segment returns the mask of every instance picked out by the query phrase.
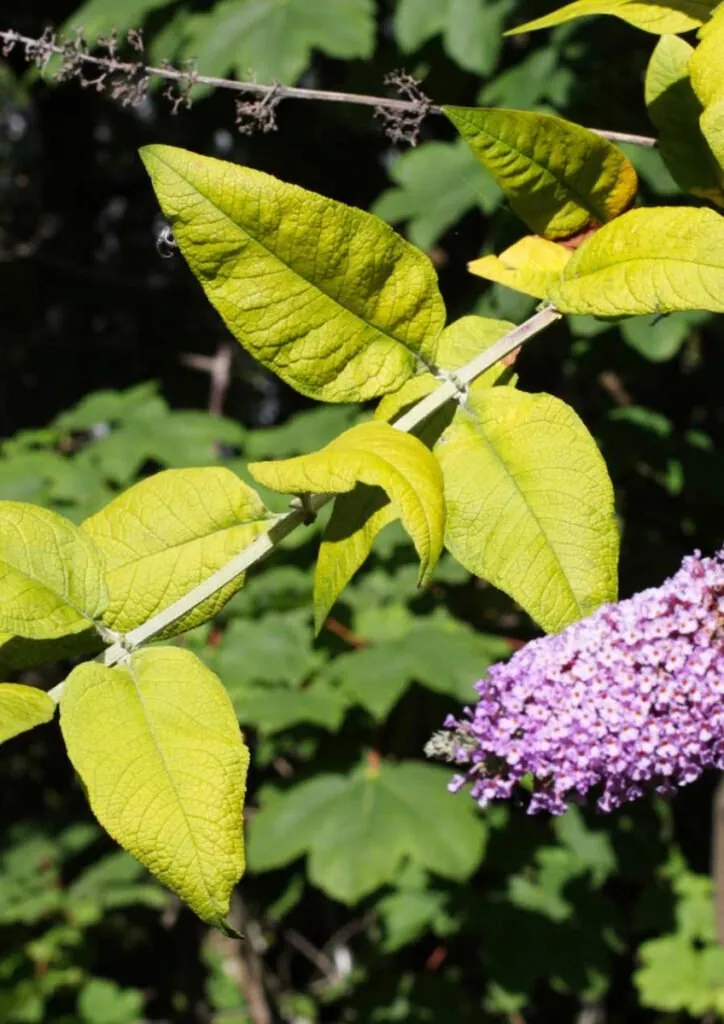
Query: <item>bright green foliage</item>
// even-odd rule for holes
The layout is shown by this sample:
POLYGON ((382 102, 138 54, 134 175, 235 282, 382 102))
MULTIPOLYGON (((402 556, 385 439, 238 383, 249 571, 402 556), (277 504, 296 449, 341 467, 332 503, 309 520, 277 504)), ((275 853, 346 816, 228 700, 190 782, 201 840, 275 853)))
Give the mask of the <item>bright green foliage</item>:
POLYGON ((658 133, 658 145, 666 164, 675 180, 683 190, 724 206, 724 173, 714 157, 699 125, 699 120, 703 108, 692 88, 688 67, 693 48, 684 40, 674 35, 665 35, 657 43, 648 65, 645 86, 645 96, 649 115, 658 133))
POLYGON ((400 386, 414 370, 417 361, 434 362, 437 340, 444 321, 444 310, 431 262, 376 217, 249 169, 166 146, 146 147, 141 154, 182 253, 231 331, 251 354, 304 394, 329 401, 356 401, 378 396, 400 386))
POLYGON ((171 0, 124 0, 120 4, 115 0, 88 0, 71 15, 60 29, 62 33, 72 37, 76 29, 82 29, 84 37, 89 44, 93 43, 101 36, 107 36, 113 29, 122 36, 129 29, 139 29, 145 17, 154 11, 168 6, 171 0))
MULTIPOLYGON (((700 126, 704 137, 717 163, 720 175, 724 178, 724 90, 722 95, 708 106, 700 118, 700 126)), ((723 201, 718 205, 724 205, 723 201)))
POLYGON ((57 704, 48 694, 34 687, 20 684, 0 683, 0 743, 32 728, 50 721, 54 716, 57 704))
POLYGON ((400 517, 414 544, 420 558, 420 586, 427 581, 442 551, 445 518, 442 479, 438 463, 425 446, 414 436, 401 433, 382 423, 366 423, 348 430, 319 452, 285 461, 255 464, 249 467, 253 477, 266 486, 285 493, 309 493, 356 494, 357 498, 334 511, 325 532, 315 576, 314 604, 316 625, 319 630, 329 609, 343 588, 368 555, 375 534, 394 517, 400 517), (383 506, 380 490, 386 494, 392 507, 391 512, 383 506), (365 490, 355 491, 360 484, 365 490))
POLYGON ((155 57, 179 60, 194 59, 205 74, 222 76, 232 72, 240 79, 246 79, 252 68, 257 81, 293 83, 308 67, 314 50, 320 50, 332 57, 345 59, 369 57, 374 49, 375 33, 374 0, 335 0, 334 16, 321 4, 311 4, 303 0, 223 0, 207 11, 189 15, 186 10, 179 10, 165 33, 165 41, 175 43, 171 48, 157 44, 154 51, 155 57))
POLYGON ((434 448, 444 475, 447 512, 446 546, 463 566, 511 595, 547 632, 557 631, 606 602, 616 600, 617 585, 618 532, 614 516, 613 491, 605 465, 590 434, 572 409, 550 395, 530 395, 506 388, 497 388, 472 396, 434 448))
POLYGON ((100 978, 91 978, 81 992, 78 1001, 78 1010, 83 1024, 136 1024, 141 1014, 144 1001, 142 993, 135 989, 121 989, 115 982, 100 978))
POLYGON ((131 656, 124 667, 108 668, 96 663, 84 663, 70 672, 61 700, 61 726, 70 759, 84 783, 91 808, 108 833, 191 906, 200 917, 223 929, 231 890, 244 870, 242 815, 248 757, 229 698, 216 676, 202 665, 192 653, 176 648, 145 649, 131 656))
POLYGON ((388 763, 371 754, 366 762, 348 775, 320 775, 282 794, 271 792, 250 828, 249 865, 255 871, 272 870, 308 853, 310 879, 322 890, 345 903, 355 903, 380 886, 393 881, 405 859, 445 877, 463 881, 473 872, 483 851, 486 830, 472 803, 450 799, 446 784, 450 773, 444 768, 415 762, 388 763))
POLYGON ((382 193, 372 207, 372 213, 392 223, 407 222, 407 233, 410 241, 424 250, 430 249, 442 234, 471 209, 477 207, 484 213, 491 213, 498 204, 501 196, 498 186, 484 171, 470 149, 460 138, 453 143, 435 141, 427 142, 398 156, 388 172, 396 187, 382 193))
POLYGON ((669 207, 633 210, 597 232, 576 251, 565 267, 559 283, 550 290, 548 297, 563 312, 613 316, 659 313, 697 309, 724 312, 724 218, 711 210, 669 207))
POLYGON ((462 68, 483 75, 489 74, 495 66, 502 44, 502 31, 504 22, 512 7, 511 0, 496 0, 490 3, 481 3, 476 0, 400 0, 395 9, 394 27, 395 35, 403 52, 415 52, 427 39, 443 33, 443 44, 447 53, 462 68))
POLYGON ((607 140, 575 124, 547 114, 491 108, 448 107, 444 111, 475 154, 506 194, 513 209, 533 231, 552 239, 568 237, 581 231, 591 224, 605 223, 623 212, 632 202, 637 190, 637 175, 631 163, 620 150, 607 140))
POLYGON ((30 638, 49 639, 84 630, 101 615, 107 603, 103 558, 90 538, 58 514, 26 503, 8 501, 0 503, 0 628, 7 632, 30 638))
POLYGON ((555 26, 579 17, 604 14, 615 16, 640 29, 658 35, 683 32, 702 25, 709 17, 716 0, 576 0, 550 14, 525 23, 507 34, 516 34, 555 26))
POLYGON ((570 251, 561 245, 539 236, 528 236, 521 239, 498 256, 491 255, 475 260, 468 264, 468 268, 472 273, 507 286, 521 292, 540 298, 545 298, 560 276, 571 255, 570 251))
POLYGON ((702 34, 701 39, 689 61, 689 72, 693 89, 700 103, 705 107, 714 102, 724 91, 724 67, 721 62, 724 51, 724 10, 718 9, 702 34))
POLYGON ((714 926, 712 882, 710 878, 686 871, 683 866, 676 866, 673 884, 676 901, 676 931, 643 943, 640 949, 641 965, 633 976, 643 1005, 660 1010, 685 1013, 698 1017, 709 1014, 724 1015, 724 950, 716 941, 714 926))
MULTIPOLYGON (((131 487, 82 525, 83 532, 93 539, 107 566, 108 605, 103 615, 103 623, 118 632, 129 632, 202 582, 270 526, 269 514, 255 492, 225 467, 166 470, 131 487)), ((214 616, 245 580, 242 574, 169 628, 164 636, 186 631, 214 616)))

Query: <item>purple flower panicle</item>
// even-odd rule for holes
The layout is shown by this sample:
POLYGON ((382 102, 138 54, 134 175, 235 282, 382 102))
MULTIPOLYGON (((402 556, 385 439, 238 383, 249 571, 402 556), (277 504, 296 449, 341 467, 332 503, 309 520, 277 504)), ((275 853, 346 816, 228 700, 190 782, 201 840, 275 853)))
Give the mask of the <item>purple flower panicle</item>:
POLYGON ((663 794, 697 779, 706 767, 724 768, 724 550, 711 559, 697 552, 685 558, 679 571, 657 588, 650 588, 616 604, 601 606, 594 614, 559 633, 531 641, 507 662, 493 666, 475 686, 480 698, 475 708, 465 708, 460 720, 450 715, 445 723, 451 759, 468 767, 449 785, 454 792, 471 782, 471 793, 481 806, 512 796, 525 776, 534 778, 527 812, 564 813, 567 800, 579 800, 594 789, 599 809, 609 811, 652 790, 663 794))

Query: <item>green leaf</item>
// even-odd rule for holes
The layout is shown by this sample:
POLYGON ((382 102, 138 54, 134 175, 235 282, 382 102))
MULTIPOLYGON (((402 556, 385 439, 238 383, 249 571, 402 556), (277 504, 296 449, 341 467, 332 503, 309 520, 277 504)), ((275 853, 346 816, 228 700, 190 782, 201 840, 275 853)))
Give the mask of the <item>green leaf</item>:
POLYGON ((502 45, 502 30, 504 22, 512 7, 510 0, 500 0, 490 3, 482 3, 477 0, 400 0, 396 7, 393 25, 396 38, 403 52, 410 53, 417 49, 428 39, 443 33, 443 46, 449 57, 465 70, 484 75, 490 74, 495 68, 502 45))
POLYGON ((558 399, 545 394, 529 395, 508 388, 493 388, 471 397, 434 447, 444 475, 447 512, 446 546, 462 565, 512 596, 546 632, 554 632, 590 613, 602 603, 616 599, 619 536, 614 515, 613 491, 606 467, 594 441, 574 411, 558 399))
POLYGON ((327 401, 357 401, 377 396, 400 386, 421 361, 433 364, 445 313, 431 261, 374 216, 280 181, 260 172, 166 146, 151 146, 143 149, 142 157, 181 251, 230 330, 254 357, 302 393, 327 401))
MULTIPOLYGON (((162 471, 129 488, 94 516, 84 522, 82 528, 106 558, 109 601, 102 620, 108 627, 126 633, 171 604, 220 568, 270 526, 269 514, 255 493, 226 468, 203 468, 162 471)), ((163 636, 184 632, 214 616, 244 581, 242 574, 170 627, 163 636)))
POLYGON ((115 0, 88 0, 67 19, 60 29, 61 34, 73 38, 77 29, 81 29, 86 42, 91 46, 101 36, 108 36, 114 29, 122 39, 129 29, 140 29, 147 16, 154 11, 170 6, 173 0, 125 0, 120 4, 115 0))
POLYGON ((447 791, 448 769, 417 762, 380 763, 374 758, 348 776, 325 775, 298 785, 266 803, 254 817, 249 839, 249 867, 260 872, 283 866, 306 852, 309 857, 308 871, 312 882, 332 897, 350 905, 395 879, 405 858, 441 876, 461 881, 469 877, 478 865, 483 852, 485 829, 472 801, 455 800, 447 791))
POLYGON ((621 335, 628 344, 651 362, 663 362, 672 358, 678 353, 685 342, 692 334, 693 330, 708 319, 708 314, 694 311, 666 315, 637 317, 625 320, 620 325, 621 335))
POLYGON ((39 639, 51 639, 85 630, 103 613, 107 603, 103 557, 91 539, 70 522, 54 512, 25 503, 7 501, 0 504, 0 629, 20 636, 39 639))
POLYGON ((498 204, 501 196, 499 188, 483 170, 467 145, 460 139, 452 143, 437 141, 426 142, 398 156, 390 167, 389 175, 397 186, 382 193, 372 206, 371 212, 393 224, 407 221, 407 233, 411 242, 424 250, 430 249, 445 231, 454 225, 471 209, 476 207, 489 215, 498 204))
POLYGON ((159 55, 168 58, 193 59, 205 75, 227 76, 230 71, 240 80, 248 80, 251 71, 256 81, 294 83, 309 67, 314 50, 320 50, 330 56, 346 60, 371 57, 375 43, 375 12, 373 0, 335 0, 334 17, 324 6, 300 0, 223 0, 207 12, 189 15, 182 9, 175 18, 179 23, 178 36, 182 41, 177 53, 159 55))
POLYGON ((136 989, 120 988, 114 981, 100 978, 91 978, 84 986, 78 998, 78 1010, 82 1024, 137 1024, 141 1016, 144 1000, 142 993, 136 989))
POLYGON ((724 174, 716 161, 699 125, 699 121, 703 108, 692 88, 688 67, 689 61, 694 50, 687 42, 675 35, 665 35, 657 43, 648 65, 645 84, 645 98, 650 118, 658 132, 658 147, 665 162, 677 184, 686 191, 724 206, 724 174))
POLYGON ((660 313, 697 309, 724 312, 724 218, 712 210, 683 207, 663 207, 632 210, 594 234, 575 252, 566 266, 559 284, 551 289, 549 298, 562 312, 614 316, 660 313))
MULTIPOLYGON (((724 176, 724 89, 720 97, 707 106, 700 118, 700 128, 717 165, 720 179, 724 176)), ((720 193, 714 201, 724 207, 724 197, 720 193)))
POLYGON ((351 428, 319 452, 285 461, 252 464, 249 468, 255 480, 282 493, 322 493, 343 494, 354 492, 358 484, 366 485, 366 491, 356 491, 354 500, 360 503, 360 511, 348 500, 339 513, 333 512, 324 536, 317 565, 314 592, 315 622, 318 629, 334 601, 369 552, 375 529, 389 522, 390 515, 381 505, 379 489, 383 490, 413 541, 420 560, 420 586, 427 581, 442 551, 445 514, 441 474, 435 458, 417 438, 380 423, 368 422, 351 428))
POLYGON ((571 254, 565 247, 539 236, 528 236, 521 239, 498 256, 488 255, 468 263, 468 269, 472 273, 524 293, 540 298, 545 298, 553 284, 557 282, 571 254))
POLYGON ((93 812, 110 835, 210 923, 223 928, 231 891, 244 870, 242 816, 248 758, 229 696, 217 678, 188 651, 173 647, 142 650, 132 655, 124 667, 109 668, 97 663, 84 663, 70 672, 61 699, 61 726, 70 759, 83 782, 93 812))
POLYGON ((684 32, 701 25, 707 21, 717 0, 573 0, 575 1, 544 16, 525 23, 506 33, 512 35, 555 26, 579 17, 594 15, 612 15, 644 31, 659 35, 684 32))
POLYGON ((499 108, 474 108, 445 106, 443 110, 476 156, 506 194, 513 209, 535 233, 552 239, 570 237, 592 224, 604 223, 620 215, 633 201, 637 188, 637 176, 632 164, 616 146, 591 131, 552 115, 499 108))
POLYGON ((510 644, 503 639, 466 629, 457 621, 425 617, 413 620, 404 632, 360 650, 345 653, 331 660, 324 676, 337 682, 342 691, 379 721, 383 721, 411 683, 417 682, 433 691, 449 695, 462 702, 475 700, 474 682, 482 677, 489 666, 510 655, 510 644))
POLYGON ((46 692, 31 686, 8 683, 0 683, 0 743, 14 737, 39 725, 51 721, 55 713, 57 704, 46 692))

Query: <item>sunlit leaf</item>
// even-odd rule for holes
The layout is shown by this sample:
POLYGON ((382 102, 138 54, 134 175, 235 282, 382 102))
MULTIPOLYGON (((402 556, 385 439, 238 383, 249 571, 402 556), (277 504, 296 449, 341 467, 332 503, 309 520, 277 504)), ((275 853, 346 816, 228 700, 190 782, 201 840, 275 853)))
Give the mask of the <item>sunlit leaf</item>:
POLYGON ((231 891, 244 870, 242 819, 248 757, 230 699, 219 680, 191 652, 176 648, 153 648, 134 653, 124 667, 109 668, 97 663, 84 663, 70 672, 61 699, 61 727, 70 758, 84 784, 93 813, 111 836, 176 893, 203 919, 223 929, 231 891))
POLYGON ((598 316, 618 316, 700 309, 715 312, 724 312, 724 218, 712 210, 681 207, 634 209, 594 234, 575 252, 566 266, 559 284, 553 287, 549 297, 562 312, 592 314, 598 316))
POLYGON ((612 15, 642 30, 659 35, 684 32, 702 25, 708 18, 717 0, 574 0, 574 2, 541 17, 525 23, 505 34, 512 35, 555 26, 579 17, 595 15, 612 15))
POLYGON ((53 718, 57 706, 55 701, 45 692, 35 687, 20 684, 0 683, 0 743, 1 743, 41 724, 47 723, 53 718))
MULTIPOLYGON (((225 467, 165 470, 130 487, 82 525, 83 532, 94 541, 106 560, 109 601, 102 621, 113 630, 128 632, 186 594, 243 549, 270 526, 269 514, 256 493, 225 467)), ((163 636, 185 631, 214 616, 245 580, 242 574, 173 625, 163 636)))
POLYGON ((559 278, 571 254, 568 249, 540 236, 528 236, 518 241, 498 256, 488 255, 468 263, 468 270, 476 275, 539 298, 546 298, 551 287, 559 278))
POLYGON ((437 341, 444 322, 444 309, 431 261, 376 217, 247 168, 166 146, 145 147, 141 154, 181 251, 230 330, 253 356, 302 393, 328 401, 358 401, 392 391, 414 372, 418 361, 434 362, 437 341))

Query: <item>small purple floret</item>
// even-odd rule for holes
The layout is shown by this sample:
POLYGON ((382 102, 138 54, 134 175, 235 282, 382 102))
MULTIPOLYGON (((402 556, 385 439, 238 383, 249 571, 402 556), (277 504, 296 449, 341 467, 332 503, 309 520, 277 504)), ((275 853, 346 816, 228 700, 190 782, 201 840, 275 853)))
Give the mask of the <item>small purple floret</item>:
POLYGON ((600 810, 609 811, 650 791, 667 793, 698 778, 706 767, 724 768, 724 549, 713 558, 703 558, 699 552, 685 558, 679 571, 657 588, 651 588, 617 604, 601 606, 594 614, 559 633, 531 641, 507 662, 492 666, 487 677, 474 685, 480 697, 475 708, 465 708, 459 720, 450 715, 445 724, 459 741, 454 747, 454 759, 467 768, 450 783, 454 792, 471 782, 471 793, 481 806, 526 790, 517 788, 523 777, 534 777, 527 812, 564 813, 567 800, 579 800, 594 789, 600 810))

